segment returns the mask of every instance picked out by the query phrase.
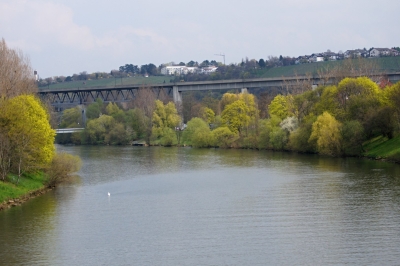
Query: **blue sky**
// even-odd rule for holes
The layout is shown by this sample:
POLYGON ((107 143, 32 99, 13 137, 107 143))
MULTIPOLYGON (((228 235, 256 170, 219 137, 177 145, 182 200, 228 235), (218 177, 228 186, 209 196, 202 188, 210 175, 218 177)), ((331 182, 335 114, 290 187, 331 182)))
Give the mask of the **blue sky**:
POLYGON ((400 36, 398 28, 400 24, 400 0, 383 0, 379 1, 339 0, 332 1, 290 0, 271 1, 267 0, 204 0, 200 1, 162 0, 145 1, 123 0, 104 1, 78 0, 0 0, 0 38, 4 38, 10 47, 20 49, 30 57, 32 67, 37 70, 42 78, 51 76, 66 75, 82 72, 109 71, 127 63, 139 65, 150 63, 158 64, 172 62, 182 62, 209 60, 223 61, 222 57, 214 55, 221 53, 226 54, 226 63, 238 63, 245 57, 258 59, 281 55, 295 56, 330 50, 335 51, 360 48, 400 46, 400 36))

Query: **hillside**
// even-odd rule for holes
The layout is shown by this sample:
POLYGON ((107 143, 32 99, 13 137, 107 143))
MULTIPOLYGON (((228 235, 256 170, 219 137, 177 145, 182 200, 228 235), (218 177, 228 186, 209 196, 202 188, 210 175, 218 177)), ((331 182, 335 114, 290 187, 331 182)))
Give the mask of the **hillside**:
MULTIPOLYGON (((338 61, 331 61, 306 64, 278 67, 267 69, 257 69, 253 74, 255 78, 263 78, 284 77, 308 75, 317 75, 318 72, 325 72, 335 68, 339 68, 344 64, 348 64, 350 60, 342 60, 338 61)), ((75 81, 52 84, 43 88, 57 89, 68 88, 82 88, 86 87, 109 86, 133 84, 145 84, 168 83, 175 77, 171 76, 151 76, 147 77, 139 76, 133 77, 117 78, 95 79, 97 80, 75 81)), ((381 58, 371 58, 359 60, 353 60, 352 64, 357 68, 357 64, 367 64, 378 72, 384 73, 393 72, 400 72, 400 57, 383 57, 381 58)))
POLYGON ((365 151, 364 156, 371 158, 378 159, 382 159, 380 158, 392 160, 400 163, 400 135, 399 135, 391 139, 386 138, 382 136, 377 137, 368 141, 363 145, 365 151))
MULTIPOLYGON (((293 76, 298 75, 300 76, 309 74, 316 75, 320 71, 326 71, 340 66, 346 63, 347 60, 342 60, 338 61, 332 61, 313 63, 274 68, 268 69, 264 69, 258 70, 257 74, 260 78, 285 77, 293 76)), ((363 59, 363 61, 375 67, 378 72, 386 73, 389 72, 396 72, 400 71, 400 57, 383 57, 381 58, 371 58, 363 59)), ((358 60, 355 60, 356 65, 358 60)))

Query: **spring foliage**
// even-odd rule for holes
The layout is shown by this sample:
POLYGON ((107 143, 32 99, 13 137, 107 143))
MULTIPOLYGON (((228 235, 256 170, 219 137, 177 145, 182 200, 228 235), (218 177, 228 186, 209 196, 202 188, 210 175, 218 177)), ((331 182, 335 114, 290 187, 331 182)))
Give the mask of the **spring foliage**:
POLYGON ((312 132, 308 142, 316 141, 317 145, 317 149, 319 153, 327 155, 334 155, 332 156, 340 155, 341 149, 341 123, 337 121, 334 117, 327 112, 324 112, 322 115, 318 116, 317 120, 313 123, 312 128, 312 132))
POLYGON ((81 167, 82 163, 80 157, 65 153, 57 153, 50 164, 46 169, 47 179, 47 185, 51 187, 56 185, 64 181, 69 177, 71 173, 77 172, 81 167))
MULTIPOLYGON (((25 172, 40 169, 46 167, 51 161, 54 155, 54 142, 55 132, 51 127, 49 123, 49 115, 38 99, 31 95, 22 95, 2 101, 0 105, 0 126, 2 129, 2 138, 8 140, 8 152, 4 150, 2 152, 3 156, 0 158, 2 162, 8 161, 10 170, 20 176, 25 172)), ((3 172, 3 179, 7 173, 3 172)))
MULTIPOLYGON (((324 154, 334 156, 346 155, 359 156, 364 153, 363 144, 367 140, 375 137, 382 136, 390 139, 400 134, 400 83, 380 87, 373 81, 365 77, 359 78, 345 78, 336 85, 322 86, 312 90, 307 87, 298 94, 278 95, 272 99, 267 100, 263 98, 258 102, 254 95, 247 93, 236 94, 232 93, 225 93, 217 104, 210 105, 209 97, 204 98, 202 103, 196 102, 197 117, 190 116, 186 129, 182 132, 180 117, 173 103, 164 104, 158 100, 154 100, 145 106, 151 106, 151 112, 144 112, 144 108, 125 111, 120 110, 115 104, 94 108, 100 113, 106 113, 102 119, 107 120, 106 116, 112 117, 115 121, 110 126, 93 124, 89 121, 86 133, 89 140, 91 138, 90 131, 93 126, 93 132, 102 133, 103 143, 107 142, 107 132, 114 130, 111 139, 123 136, 123 132, 132 128, 134 134, 129 134, 129 139, 140 138, 151 135, 152 143, 168 146, 179 143, 196 147, 217 147, 226 148, 233 147, 298 151, 324 154), (268 106, 269 118, 259 119, 259 108, 266 110, 268 106), (125 124, 125 129, 120 125, 115 124, 120 123, 125 124)), ((77 118, 77 112, 66 113, 66 118, 73 117, 77 118)))

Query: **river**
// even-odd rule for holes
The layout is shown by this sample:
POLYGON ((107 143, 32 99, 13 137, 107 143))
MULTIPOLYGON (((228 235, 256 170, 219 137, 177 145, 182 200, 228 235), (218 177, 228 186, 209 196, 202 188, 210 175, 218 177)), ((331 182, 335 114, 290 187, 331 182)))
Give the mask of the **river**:
POLYGON ((84 165, 76 178, 52 191, 17 207, 0 212, 0 265, 344 265, 398 265, 400 256, 400 165, 355 158, 330 158, 311 155, 263 151, 149 147, 72 146, 58 146, 58 149, 81 156, 84 165))

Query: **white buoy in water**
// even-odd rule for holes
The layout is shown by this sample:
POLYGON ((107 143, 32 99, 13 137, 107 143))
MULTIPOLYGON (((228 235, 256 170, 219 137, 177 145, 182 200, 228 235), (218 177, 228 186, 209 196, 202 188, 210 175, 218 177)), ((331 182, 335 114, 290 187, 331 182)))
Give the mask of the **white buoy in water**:
POLYGON ((110 192, 108 192, 108 196, 110 196, 110 192))

